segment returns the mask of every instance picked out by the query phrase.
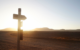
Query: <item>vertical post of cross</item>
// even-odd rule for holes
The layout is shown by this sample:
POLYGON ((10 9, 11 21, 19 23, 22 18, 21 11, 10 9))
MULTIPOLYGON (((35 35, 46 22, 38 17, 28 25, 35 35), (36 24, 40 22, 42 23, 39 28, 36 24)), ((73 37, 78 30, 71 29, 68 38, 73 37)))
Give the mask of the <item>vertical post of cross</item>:
POLYGON ((20 29, 22 21, 21 23, 21 19, 22 20, 28 19, 23 15, 21 15, 21 8, 18 8, 18 14, 13 14, 13 19, 18 19, 18 29, 17 42, 17 50, 20 50, 20 40, 23 40, 23 30, 20 29))
POLYGON ((18 34, 17 45, 17 50, 20 50, 20 30, 21 18, 20 20, 21 12, 21 8, 19 8, 18 11, 18 34))

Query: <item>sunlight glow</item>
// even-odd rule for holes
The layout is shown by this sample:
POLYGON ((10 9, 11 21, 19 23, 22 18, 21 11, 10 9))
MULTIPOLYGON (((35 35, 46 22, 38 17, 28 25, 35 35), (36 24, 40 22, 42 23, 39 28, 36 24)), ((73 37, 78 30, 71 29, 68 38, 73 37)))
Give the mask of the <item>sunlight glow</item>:
MULTIPOLYGON (((27 20, 23 21, 23 23, 21 29, 26 30, 31 30, 37 28, 35 23, 34 23, 30 21, 27 20)), ((11 26, 9 23, 9 27, 13 28, 18 29, 18 21, 17 23, 18 20, 15 21, 14 19, 13 22, 12 21, 11 26)))

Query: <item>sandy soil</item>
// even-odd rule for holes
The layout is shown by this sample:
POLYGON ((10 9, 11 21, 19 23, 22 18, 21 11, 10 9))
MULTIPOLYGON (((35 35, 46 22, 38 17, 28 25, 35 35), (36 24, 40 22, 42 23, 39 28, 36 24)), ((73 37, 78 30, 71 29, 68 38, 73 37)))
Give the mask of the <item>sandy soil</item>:
MULTIPOLYGON (((76 41, 65 41, 59 40, 45 39, 31 38, 25 38, 24 36, 24 39, 20 41, 20 50, 80 50, 80 42, 76 41)), ((5 32, 1 33, 0 34, 0 50, 17 50, 17 37, 11 34, 14 34, 10 32, 5 33, 5 32)))

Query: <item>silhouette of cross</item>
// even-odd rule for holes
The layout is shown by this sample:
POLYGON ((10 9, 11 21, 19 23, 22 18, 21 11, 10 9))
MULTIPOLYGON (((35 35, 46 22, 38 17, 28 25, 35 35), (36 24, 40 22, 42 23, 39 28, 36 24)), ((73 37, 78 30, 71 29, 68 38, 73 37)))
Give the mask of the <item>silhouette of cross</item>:
POLYGON ((18 33, 17 46, 17 50, 20 50, 20 40, 23 40, 23 30, 20 29, 20 28, 22 24, 21 20, 25 20, 27 18, 23 15, 21 15, 21 8, 18 8, 18 14, 13 14, 13 19, 18 19, 18 33))

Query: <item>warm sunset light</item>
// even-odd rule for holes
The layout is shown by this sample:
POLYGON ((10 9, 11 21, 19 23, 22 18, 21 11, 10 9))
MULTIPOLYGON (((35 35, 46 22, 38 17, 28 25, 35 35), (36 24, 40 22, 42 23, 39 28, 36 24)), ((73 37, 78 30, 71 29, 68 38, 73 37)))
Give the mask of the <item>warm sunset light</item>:
POLYGON ((54 29, 79 29, 80 27, 80 23, 79 25, 80 21, 79 23, 80 19, 79 21, 80 17, 79 18, 80 15, 79 14, 80 10, 79 12, 79 6, 75 6, 77 5, 77 3, 75 4, 68 2, 65 3, 63 2, 65 1, 61 2, 61 0, 58 4, 58 1, 52 1, 54 0, 50 1, 47 0, 46 2, 45 0, 41 1, 38 0, 36 1, 37 0, 33 1, 34 0, 31 1, 27 0, 18 2, 18 0, 16 1, 4 1, 6 2, 3 1, 2 0, 0 5, 3 7, 0 7, 0 14, 1 12, 0 17, 1 15, 0 21, 1 25, 0 23, 0 29, 12 27, 13 28, 17 28, 18 24, 18 20, 14 19, 16 20, 13 19, 13 14, 18 14, 18 10, 16 10, 20 7, 22 10, 21 15, 24 15, 28 18, 24 21, 23 22, 23 30, 30 30, 36 28, 46 27, 54 29), (68 3, 70 4, 68 5, 67 3, 68 3), (73 6, 70 6, 71 5, 73 6))
POLYGON ((36 28, 36 26, 32 26, 27 24, 28 23, 24 23, 23 26, 22 28, 21 26, 21 29, 26 30, 31 30, 36 28))
POLYGON ((80 0, 0 0, 0 50, 80 50, 80 0))
MULTIPOLYGON (((36 23, 30 23, 32 22, 28 20, 24 20, 26 21, 23 21, 23 27, 22 25, 21 29, 26 30, 31 30, 37 28, 36 24, 37 25, 36 23)), ((19 20, 12 20, 14 21, 10 24, 12 25, 9 25, 9 27, 17 29, 18 28, 18 24, 17 21, 19 20)), ((7 26, 6 28, 8 28, 7 26)))

